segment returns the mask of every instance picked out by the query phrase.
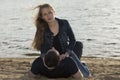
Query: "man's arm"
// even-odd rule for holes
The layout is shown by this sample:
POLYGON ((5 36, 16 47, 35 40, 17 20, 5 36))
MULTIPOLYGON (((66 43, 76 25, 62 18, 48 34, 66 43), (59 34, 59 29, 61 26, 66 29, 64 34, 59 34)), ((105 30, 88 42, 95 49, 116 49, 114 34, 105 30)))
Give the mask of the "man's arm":
POLYGON ((36 79, 40 78, 40 74, 38 75, 33 74, 31 71, 28 71, 28 77, 33 78, 31 79, 36 79))
POLYGON ((77 80, 83 80, 83 75, 79 69, 75 74, 74 74, 71 76, 77 80))

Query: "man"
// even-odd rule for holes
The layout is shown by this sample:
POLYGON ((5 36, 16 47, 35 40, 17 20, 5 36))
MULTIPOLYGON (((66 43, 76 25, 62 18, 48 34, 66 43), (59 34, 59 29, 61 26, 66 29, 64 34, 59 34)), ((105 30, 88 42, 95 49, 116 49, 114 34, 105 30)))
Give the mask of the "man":
POLYGON ((76 79, 80 80, 84 77, 83 76, 81 72, 72 58, 68 57, 65 57, 67 58, 61 60, 60 57, 60 56, 57 50, 53 49, 50 49, 47 53, 44 58, 39 57, 39 58, 36 59, 33 63, 30 71, 29 74, 32 78, 37 78, 39 76, 40 78, 40 75, 45 76, 49 78, 67 78, 72 76, 75 80, 76 79))

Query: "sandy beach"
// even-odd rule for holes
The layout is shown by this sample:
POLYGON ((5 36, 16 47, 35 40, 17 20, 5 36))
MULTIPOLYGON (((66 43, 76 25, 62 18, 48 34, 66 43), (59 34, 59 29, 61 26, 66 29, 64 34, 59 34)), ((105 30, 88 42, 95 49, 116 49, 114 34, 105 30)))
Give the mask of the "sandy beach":
MULTIPOLYGON (((91 72, 94 78, 94 80, 120 80, 120 59, 103 58, 97 58, 93 57, 93 58, 84 57, 83 56, 82 61, 85 61, 90 69, 91 72)), ((26 76, 28 69, 29 71, 32 61, 33 63, 34 58, 0 58, 0 80, 31 80, 28 76, 27 78, 27 74, 26 76)), ((59 80, 57 79, 53 79, 42 78, 42 79, 39 80, 59 80)), ((66 79, 69 80, 71 79, 66 79)))

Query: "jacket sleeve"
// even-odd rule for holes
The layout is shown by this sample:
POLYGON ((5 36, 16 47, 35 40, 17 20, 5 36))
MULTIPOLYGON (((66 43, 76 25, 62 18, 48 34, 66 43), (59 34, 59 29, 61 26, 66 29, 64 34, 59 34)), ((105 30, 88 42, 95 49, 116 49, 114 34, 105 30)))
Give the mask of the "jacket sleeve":
POLYGON ((67 31, 67 35, 69 39, 68 43, 69 43, 68 47, 67 47, 66 51, 73 50, 74 46, 75 46, 76 40, 72 29, 68 21, 66 19, 67 31))

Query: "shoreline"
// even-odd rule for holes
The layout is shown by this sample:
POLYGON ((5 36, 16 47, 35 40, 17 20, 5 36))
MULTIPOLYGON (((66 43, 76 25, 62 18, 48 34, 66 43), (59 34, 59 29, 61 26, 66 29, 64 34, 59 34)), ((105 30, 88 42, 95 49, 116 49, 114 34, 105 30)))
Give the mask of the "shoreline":
MULTIPOLYGON (((85 62, 88 66, 91 72, 93 77, 94 77, 94 80, 120 80, 120 59, 105 58, 89 57, 83 57, 82 56, 81 61, 85 61, 85 62)), ((25 76, 28 70, 30 69, 31 65, 31 64, 35 58, 0 58, 0 80, 30 80, 32 79, 28 79, 27 76, 25 76)), ((45 78, 42 78, 44 79, 40 79, 43 80, 49 80, 45 78)), ((53 80, 57 80, 59 79, 55 79, 53 80)))
MULTIPOLYGON (((1 57, 0 55, 0 59, 4 59, 9 58, 7 59, 16 58, 35 58, 40 56, 40 54, 34 54, 36 53, 32 54, 26 54, 23 56, 11 56, 13 57, 9 56, 3 56, 1 57)), ((113 59, 118 59, 119 61, 120 57, 120 56, 110 56, 106 57, 100 56, 82 56, 82 58, 100 58, 113 59)))

